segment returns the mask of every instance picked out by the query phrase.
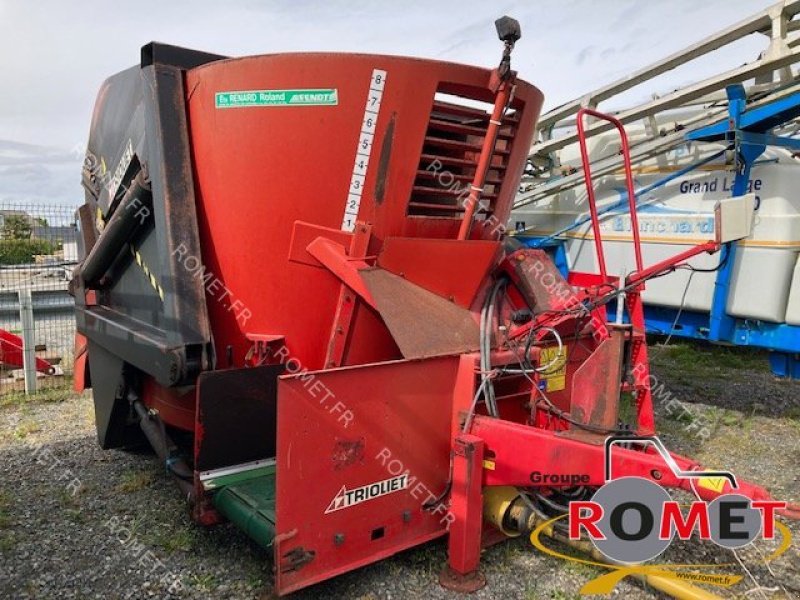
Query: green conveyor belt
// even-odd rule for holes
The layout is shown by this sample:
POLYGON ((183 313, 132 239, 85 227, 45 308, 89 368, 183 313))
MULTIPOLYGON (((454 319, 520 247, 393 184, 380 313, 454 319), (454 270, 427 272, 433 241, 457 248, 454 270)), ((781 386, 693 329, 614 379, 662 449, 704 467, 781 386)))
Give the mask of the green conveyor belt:
POLYGON ((228 483, 220 481, 219 487, 214 496, 213 502, 217 509, 231 521, 237 525, 265 549, 271 545, 275 535, 275 477, 274 466, 264 469, 259 469, 257 473, 251 473, 249 477, 243 478, 231 478, 228 483))

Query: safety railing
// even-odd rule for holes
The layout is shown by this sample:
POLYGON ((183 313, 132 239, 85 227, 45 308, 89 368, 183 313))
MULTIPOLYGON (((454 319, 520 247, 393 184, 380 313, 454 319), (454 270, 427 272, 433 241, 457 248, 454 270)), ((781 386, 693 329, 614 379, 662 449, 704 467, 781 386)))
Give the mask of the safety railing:
POLYGON ((636 194, 633 181, 629 142, 623 124, 617 119, 611 116, 589 108, 581 108, 577 114, 577 131, 584 176, 591 218, 591 224, 599 270, 603 279, 608 279, 599 216, 593 182, 591 166, 587 144, 585 116, 590 116, 610 123, 617 129, 621 142, 621 152, 623 159, 629 210, 637 271, 642 271, 643 267, 641 246, 636 207, 636 194))

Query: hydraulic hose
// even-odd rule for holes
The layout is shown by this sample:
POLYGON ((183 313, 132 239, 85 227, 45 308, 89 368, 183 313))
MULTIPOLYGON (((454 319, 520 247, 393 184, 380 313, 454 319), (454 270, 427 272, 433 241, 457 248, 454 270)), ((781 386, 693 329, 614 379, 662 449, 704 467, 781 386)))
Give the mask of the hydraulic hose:
MULTIPOLYGON (((517 488, 509 486, 491 486, 484 489, 484 518, 509 537, 515 537, 524 534, 529 534, 547 521, 546 516, 539 513, 517 488)), ((657 575, 641 574, 630 574, 645 584, 679 600, 723 600, 719 596, 686 582, 657 575)), ((572 540, 556 527, 550 526, 542 528, 542 533, 555 540, 590 556, 593 560, 611 565, 614 564, 594 547, 590 542, 581 540, 572 540)))

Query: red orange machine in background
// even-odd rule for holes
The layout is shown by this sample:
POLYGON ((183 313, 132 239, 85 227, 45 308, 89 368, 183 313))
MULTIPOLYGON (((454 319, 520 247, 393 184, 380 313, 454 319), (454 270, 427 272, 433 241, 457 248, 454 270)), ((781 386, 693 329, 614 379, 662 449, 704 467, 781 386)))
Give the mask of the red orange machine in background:
MULTIPOLYGON (((490 70, 441 62, 375 55, 287 54, 232 59, 158 44, 143 47, 141 64, 108 79, 98 95, 84 169, 85 203, 80 212, 83 262, 73 283, 79 331, 88 341, 76 378, 94 391, 99 441, 104 448, 131 446, 146 437, 190 501, 195 519, 207 525, 229 517, 274 554, 277 592, 285 594, 449 533, 450 564, 442 583, 461 589, 477 588, 480 543, 514 525, 491 520, 496 491, 513 486, 531 502, 552 506, 586 496, 604 482, 603 443, 607 435, 652 434, 654 428, 639 291, 647 278, 665 273, 688 256, 634 273, 624 282, 602 273, 574 275, 565 282, 543 252, 515 247, 503 234, 542 103, 542 94, 511 71, 510 53, 520 33, 514 20, 503 18, 497 24, 505 48, 499 68, 490 70), (633 326, 607 324, 603 304, 624 291, 633 326), (583 486, 532 482, 534 470, 557 477, 586 476, 583 486), (634 399, 633 422, 620 422, 620 398, 634 399)), ((644 476, 666 486, 683 486, 656 454, 636 445, 614 451, 613 473, 644 476)), ((740 481, 739 492, 767 499, 764 489, 740 481)), ((716 251, 719 241, 712 240, 693 252, 716 251)), ((675 457, 682 469, 696 468, 692 461, 675 457)))

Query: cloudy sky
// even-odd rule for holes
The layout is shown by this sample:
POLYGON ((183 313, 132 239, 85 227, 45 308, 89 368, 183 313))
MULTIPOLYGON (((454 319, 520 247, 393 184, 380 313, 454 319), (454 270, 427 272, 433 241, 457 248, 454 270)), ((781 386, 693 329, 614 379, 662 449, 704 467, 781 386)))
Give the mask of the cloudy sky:
MULTIPOLYGON (((86 141, 94 97, 104 78, 137 62, 141 45, 153 40, 230 55, 302 51, 351 51, 419 56, 494 67, 501 47, 495 36, 493 20, 505 13, 521 21, 523 37, 515 49, 513 62, 521 77, 535 83, 546 95, 546 108, 554 107, 680 49, 771 4, 770 0, 512 0, 491 2, 472 0, 369 2, 365 0, 239 0, 224 2, 218 0, 117 2, 45 0, 0 0, 0 202, 53 202, 77 205, 82 201, 79 177, 81 158, 74 150, 86 141)), ((766 38, 753 36, 700 63, 666 74, 628 100, 635 101, 750 61, 766 46, 766 38)))

